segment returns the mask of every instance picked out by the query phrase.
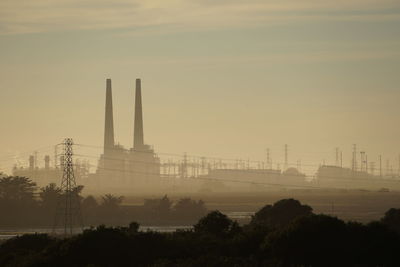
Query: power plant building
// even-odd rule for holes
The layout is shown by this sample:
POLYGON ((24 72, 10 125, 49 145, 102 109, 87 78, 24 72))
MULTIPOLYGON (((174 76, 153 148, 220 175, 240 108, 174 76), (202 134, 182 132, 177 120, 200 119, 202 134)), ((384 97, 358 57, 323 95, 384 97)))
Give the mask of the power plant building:
POLYGON ((160 184, 160 159, 155 153, 151 146, 144 143, 143 117, 141 89, 141 80, 136 78, 134 124, 133 147, 130 149, 126 149, 115 143, 114 134, 113 104, 112 95, 112 88, 111 79, 107 79, 106 84, 105 122, 104 135, 104 148, 103 153, 100 157, 97 170, 91 182, 95 183, 95 186, 109 191, 114 190, 127 190, 154 189, 160 184))
MULTIPOLYGON (((29 155, 29 166, 25 167, 15 165, 12 170, 12 176, 29 177, 39 188, 44 187, 52 183, 59 185, 62 174, 62 166, 57 166, 55 162, 54 166, 50 164, 50 155, 45 155, 43 163, 44 163, 44 166, 38 163, 37 155, 29 155)), ((80 185, 85 182, 89 176, 89 165, 86 161, 82 162, 83 161, 76 160, 74 163, 74 172, 75 178, 80 185)))

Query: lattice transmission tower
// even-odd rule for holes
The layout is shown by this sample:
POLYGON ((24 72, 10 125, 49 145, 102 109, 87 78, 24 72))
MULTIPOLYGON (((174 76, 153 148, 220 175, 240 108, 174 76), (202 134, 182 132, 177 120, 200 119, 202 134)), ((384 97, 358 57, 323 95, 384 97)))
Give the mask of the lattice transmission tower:
POLYGON ((61 183, 61 193, 59 197, 53 229, 53 233, 57 233, 57 228, 58 230, 62 229, 65 236, 71 235, 75 232, 80 232, 83 228, 83 224, 81 212, 79 194, 75 179, 73 167, 73 140, 70 138, 66 138, 63 143, 63 155, 61 158, 61 167, 63 171, 61 183))

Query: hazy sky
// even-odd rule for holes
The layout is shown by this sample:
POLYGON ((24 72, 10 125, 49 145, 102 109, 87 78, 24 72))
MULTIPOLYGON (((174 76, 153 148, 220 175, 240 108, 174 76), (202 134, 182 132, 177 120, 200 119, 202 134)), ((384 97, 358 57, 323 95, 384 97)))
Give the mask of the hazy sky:
POLYGON ((380 152, 397 168, 397 156, 400 152, 400 129, 398 116, 400 111, 400 1, 347 0, 343 1, 308 0, 245 0, 158 0, 129 1, 125 0, 0 0, 0 7, 0 170, 7 170, 14 161, 12 157, 18 154, 23 160, 33 150, 59 143, 65 137, 72 137, 78 143, 100 146, 103 142, 105 83, 106 78, 113 78, 115 138, 126 147, 132 147, 134 88, 135 78, 142 78, 145 136, 145 142, 154 146, 156 151, 237 158, 263 159, 266 147, 270 147, 274 162, 283 161, 283 144, 288 143, 291 163, 301 158, 304 163, 320 163, 323 159, 333 164, 335 146, 343 149, 345 165, 349 162, 352 144, 356 143, 369 153, 372 162, 380 152))

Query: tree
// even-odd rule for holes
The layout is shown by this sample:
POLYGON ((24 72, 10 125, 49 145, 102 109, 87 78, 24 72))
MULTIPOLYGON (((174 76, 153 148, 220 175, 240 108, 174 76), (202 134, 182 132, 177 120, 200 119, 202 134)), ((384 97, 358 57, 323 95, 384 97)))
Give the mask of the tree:
MULTIPOLYGON (((96 200, 92 195, 90 195, 88 196, 82 200, 82 209, 85 211, 89 211, 97 209, 99 205, 96 200)), ((111 200, 107 200, 108 202, 111 200)))
POLYGON ((29 178, 16 176, 15 177, 11 176, 0 178, 0 200, 5 201, 17 201, 28 202, 33 201, 34 197, 34 193, 36 189, 36 183, 30 180, 29 178))
MULTIPOLYGON (((48 247, 56 243, 56 239, 51 237, 46 234, 26 234, 8 240, 1 244, 0 249, 0 266, 32 266, 29 262, 37 260, 41 258, 41 253, 48 247)), ((36 266, 40 266, 38 263, 36 266)))
POLYGON ((127 229, 128 233, 133 234, 138 233, 139 231, 139 227, 140 227, 139 223, 135 222, 131 222, 129 225, 129 227, 127 229))
POLYGON ((118 223, 121 219, 120 214, 121 216, 120 204, 122 203, 123 197, 121 196, 115 196, 111 194, 107 194, 103 196, 102 197, 102 201, 98 208, 98 218, 100 221, 102 223, 114 225, 118 223))
POLYGON ((54 207, 54 209, 57 205, 57 203, 61 195, 61 189, 58 187, 57 187, 55 183, 52 183, 44 187, 42 187, 39 193, 40 198, 43 206, 47 208, 52 207, 54 207))
POLYGON ((80 203, 83 199, 83 197, 81 195, 82 192, 84 187, 83 185, 77 185, 76 187, 72 189, 72 193, 76 195, 76 196, 79 200, 80 203))
POLYGON ((386 225, 391 229, 397 232, 398 233, 400 233, 400 209, 391 208, 386 212, 384 216, 381 220, 382 223, 386 225))
POLYGON ((342 221, 336 218, 324 215, 312 215, 310 216, 298 218, 289 225, 267 235, 264 245, 265 252, 280 262, 284 266, 343 266, 344 263, 347 263, 348 256, 347 241, 347 233, 346 224, 342 221))
POLYGON ((198 213, 196 212, 204 213, 206 210, 206 208, 203 201, 201 200, 197 201, 193 200, 190 198, 182 198, 175 204, 174 209, 178 212, 183 212, 183 213, 187 212, 198 213))
POLYGON ((95 198, 92 196, 90 195, 85 198, 82 201, 81 208, 82 206, 82 213, 85 219, 85 222, 89 224, 96 224, 97 222, 97 214, 99 209, 99 205, 95 198))
POLYGON ((120 196, 118 197, 111 194, 107 194, 103 196, 102 197, 102 201, 101 205, 103 208, 112 210, 117 209, 122 202, 123 198, 124 197, 120 196))
POLYGON ((179 218, 184 219, 196 220, 202 216, 204 216, 207 210, 202 200, 197 201, 193 200, 190 198, 182 198, 175 204, 174 209, 176 214, 179 218))
POLYGON ((166 194, 163 198, 159 199, 145 199, 144 205, 143 207, 145 211, 151 214, 151 216, 159 219, 162 218, 167 218, 171 211, 171 207, 173 203, 168 197, 166 194))
POLYGON ((160 198, 159 204, 156 208, 157 212, 164 213, 169 213, 171 209, 172 204, 173 202, 165 195, 161 200, 160 198))
MULTIPOLYGON (((63 200, 61 199, 65 199, 65 192, 61 189, 63 188, 57 188, 55 184, 53 183, 44 188, 44 190, 42 187, 42 193, 46 194, 49 197, 57 197, 58 198, 56 202, 58 203, 59 202, 63 200)), ((80 203, 82 202, 83 198, 81 195, 81 193, 84 187, 83 185, 79 185, 73 188, 72 187, 71 194, 74 196, 72 197, 76 197, 80 203)))
POLYGON ((12 176, 8 176, 6 177, 0 178, 0 214, 6 214, 6 216, 0 216, 0 223, 5 225, 9 225, 15 227, 19 225, 34 221, 38 219, 36 215, 37 207, 37 203, 34 197, 34 193, 36 189, 36 183, 32 182, 29 178, 24 177, 12 176))
POLYGON ((43 220, 49 224, 54 218, 54 214, 56 213, 56 209, 62 195, 61 189, 56 186, 56 184, 52 183, 42 188, 41 187, 39 194, 40 200, 41 216, 43 220))
POLYGON ((230 219, 224 214, 217 210, 209 213, 204 217, 200 219, 198 223, 194 225, 194 231, 198 233, 205 233, 210 234, 221 237, 226 236, 232 233, 237 233, 239 228, 238 224, 230 219))
POLYGON ((283 199, 278 201, 272 205, 266 205, 256 213, 252 218, 250 225, 255 226, 265 226, 274 228, 275 227, 281 227, 287 225, 294 220, 299 217, 307 216, 312 214, 312 208, 307 205, 302 205, 298 200, 292 199, 283 199))

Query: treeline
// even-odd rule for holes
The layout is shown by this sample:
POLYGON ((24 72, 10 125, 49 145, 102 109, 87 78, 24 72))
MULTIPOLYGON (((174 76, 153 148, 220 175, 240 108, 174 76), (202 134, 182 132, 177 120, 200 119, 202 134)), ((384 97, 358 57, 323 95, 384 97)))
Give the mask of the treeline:
MULTIPOLYGON (((189 198, 183 198, 174 203, 166 196, 159 199, 146 199, 143 205, 139 206, 122 206, 123 197, 110 194, 102 195, 98 201, 94 196, 81 197, 83 186, 77 186, 73 192, 80 201, 84 224, 87 225, 97 225, 101 224, 110 225, 116 225, 127 224, 132 221, 137 221, 143 224, 172 224, 176 223, 183 224, 192 224, 207 213, 204 202, 200 200, 196 201, 189 198)), ((54 183, 39 189, 29 178, 8 176, 0 178, 0 227, 6 228, 33 227, 52 227, 58 203, 63 197, 63 192, 54 183)))
POLYGON ((293 199, 285 199, 264 207, 255 214, 249 224, 241 226, 218 211, 213 211, 201 219, 194 225, 193 230, 177 231, 173 233, 140 232, 138 223, 132 223, 127 227, 108 227, 102 226, 84 231, 82 234, 62 239, 43 234, 26 235, 9 240, 0 246, 0 266, 205 266, 346 266, 400 266, 400 209, 390 209, 382 219, 365 225, 354 222, 346 222, 331 216, 313 214, 312 208, 293 199))
POLYGON ((202 200, 196 201, 189 198, 181 198, 175 203, 169 199, 166 195, 162 198, 146 199, 144 200, 144 204, 140 206, 121 206, 121 204, 123 197, 116 197, 107 193, 106 195, 102 196, 100 204, 97 203, 93 196, 88 196, 81 201, 82 210, 85 220, 85 225, 96 225, 100 224, 113 225, 125 225, 132 221, 137 221, 144 225, 189 225, 194 223, 200 218, 206 214, 207 210, 205 204, 202 200))

